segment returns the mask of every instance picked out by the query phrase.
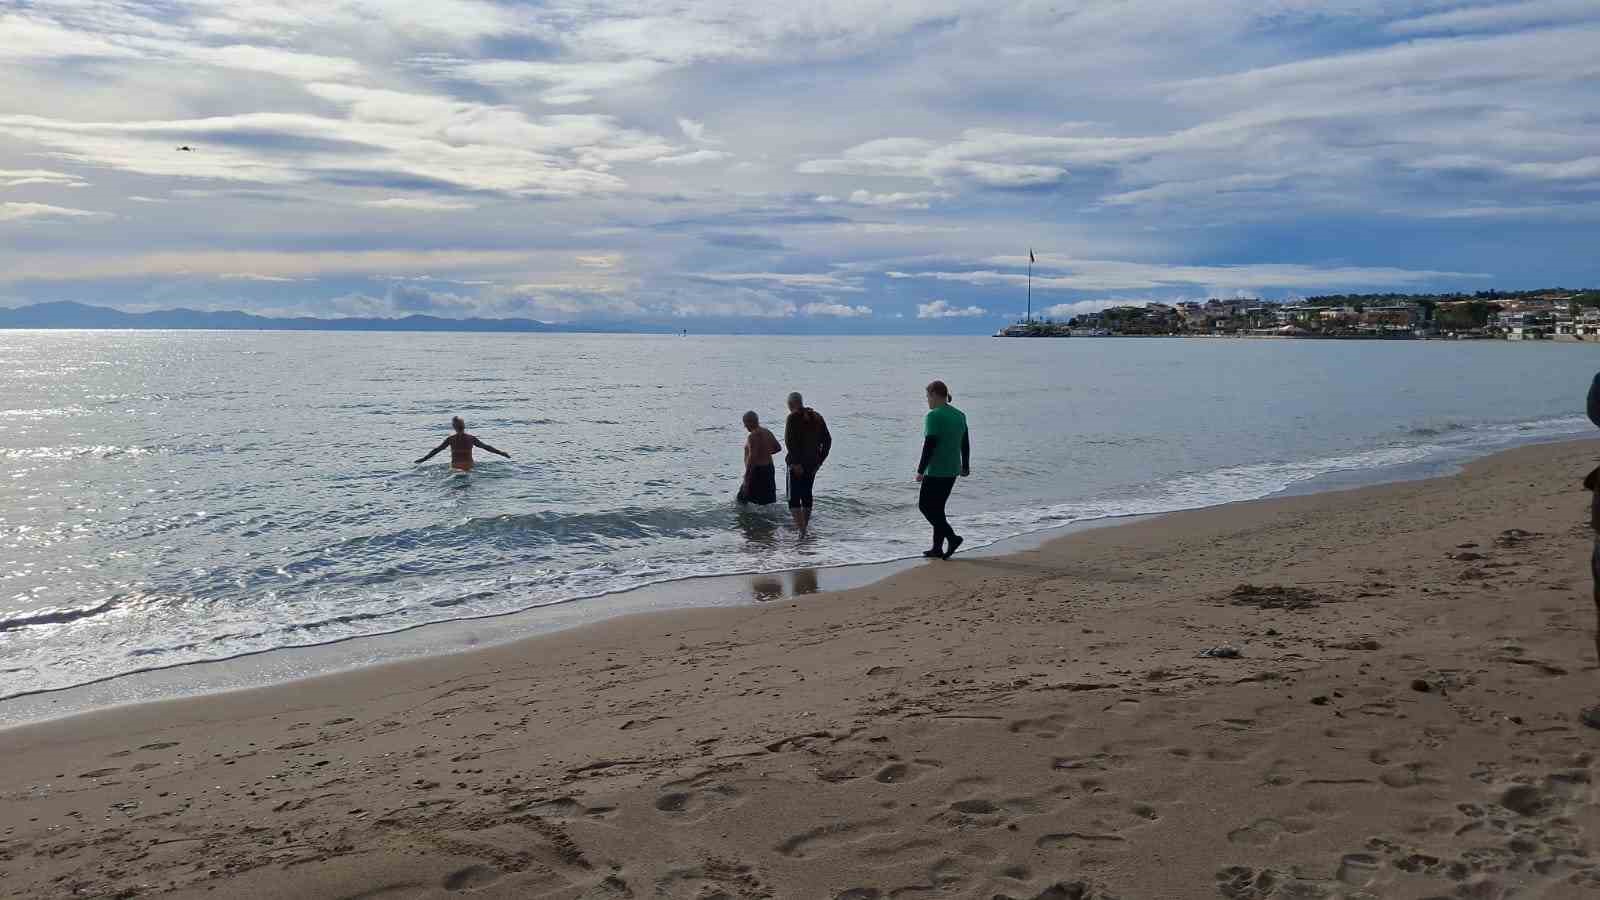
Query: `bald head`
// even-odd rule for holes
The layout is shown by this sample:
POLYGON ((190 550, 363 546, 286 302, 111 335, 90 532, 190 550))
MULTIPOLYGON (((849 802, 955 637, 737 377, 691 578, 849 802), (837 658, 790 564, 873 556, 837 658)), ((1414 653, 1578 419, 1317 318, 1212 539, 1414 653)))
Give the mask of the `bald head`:
POLYGON ((759 426, 759 418, 756 412, 752 411, 748 411, 743 414, 742 419, 744 425, 748 428, 752 429, 759 426))
POLYGON ((804 407, 802 395, 798 392, 792 392, 788 395, 787 402, 788 408, 792 411, 798 411, 804 407))

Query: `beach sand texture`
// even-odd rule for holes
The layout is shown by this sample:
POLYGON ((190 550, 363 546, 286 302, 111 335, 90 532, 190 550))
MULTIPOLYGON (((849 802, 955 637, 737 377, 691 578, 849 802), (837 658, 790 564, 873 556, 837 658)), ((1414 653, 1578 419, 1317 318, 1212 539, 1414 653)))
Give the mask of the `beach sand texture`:
POLYGON ((863 589, 753 607, 641 615, 498 647, 243 692, 129 707, 0 732, 0 882, 5 896, 732 898, 1467 898, 1600 896, 1600 734, 1577 715, 1597 698, 1584 477, 1600 446, 1586 441, 1517 449, 1445 479, 1194 511, 1068 536, 1014 556, 931 563, 863 589), (1237 658, 1197 655, 1226 645, 1237 658))

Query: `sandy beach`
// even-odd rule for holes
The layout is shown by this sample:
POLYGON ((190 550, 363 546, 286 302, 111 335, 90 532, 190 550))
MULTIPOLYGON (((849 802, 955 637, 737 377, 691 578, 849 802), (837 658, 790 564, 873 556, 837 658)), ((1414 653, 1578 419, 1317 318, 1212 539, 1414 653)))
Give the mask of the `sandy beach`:
POLYGON ((1597 699, 1586 495, 1578 486, 1600 446, 1583 442, 1515 449, 1438 480, 1220 507, 1074 534, 1017 555, 930 563, 862 589, 753 606, 633 616, 507 645, 242 692, 119 708, 0 732, 0 884, 6 897, 210 897, 913 898, 1591 897, 1600 895, 1600 807, 1594 796, 1600 733, 1577 716, 1597 699))

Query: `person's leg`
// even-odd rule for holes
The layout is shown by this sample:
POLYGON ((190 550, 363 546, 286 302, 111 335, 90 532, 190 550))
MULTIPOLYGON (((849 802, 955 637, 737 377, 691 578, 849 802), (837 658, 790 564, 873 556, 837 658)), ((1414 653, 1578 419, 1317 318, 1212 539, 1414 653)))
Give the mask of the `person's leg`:
POLYGON ((804 473, 796 475, 791 472, 789 502, 796 526, 803 538, 807 534, 813 505, 812 489, 814 482, 814 473, 804 473))
POLYGON ((919 510, 933 528, 932 548, 922 554, 927 557, 942 556, 944 539, 944 528, 941 524, 942 511, 934 499, 937 492, 933 480, 925 476, 919 488, 919 510))
POLYGON ((949 523, 946 513, 946 504, 956 482, 955 477, 937 479, 935 500, 937 509, 938 522, 936 527, 941 530, 946 543, 943 558, 948 559, 956 551, 963 541, 955 532, 949 523))

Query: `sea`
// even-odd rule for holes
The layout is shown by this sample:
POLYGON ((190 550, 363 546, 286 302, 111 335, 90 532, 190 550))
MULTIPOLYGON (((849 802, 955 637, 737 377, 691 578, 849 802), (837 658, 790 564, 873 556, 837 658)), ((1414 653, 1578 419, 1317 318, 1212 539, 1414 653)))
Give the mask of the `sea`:
POLYGON ((0 699, 51 692, 140 672, 425 629, 419 626, 516 614, 523 623, 589 609, 625 613, 655 585, 754 573, 807 572, 914 557, 930 543, 913 482, 928 380, 946 380, 972 429, 973 475, 957 484, 949 515, 972 549, 1064 526, 1451 472, 1464 461, 1509 447, 1594 433, 1582 410, 1600 355, 1594 344, 1471 342, 915 337, 96 331, 0 331, 0 699), (781 503, 752 511, 736 506, 745 410, 753 410, 782 438, 785 395, 796 390, 827 419, 835 445, 819 477, 812 536, 800 541, 781 503), (451 473, 446 452, 423 466, 412 462, 443 440, 452 414, 512 459, 481 454, 471 474, 451 473))

